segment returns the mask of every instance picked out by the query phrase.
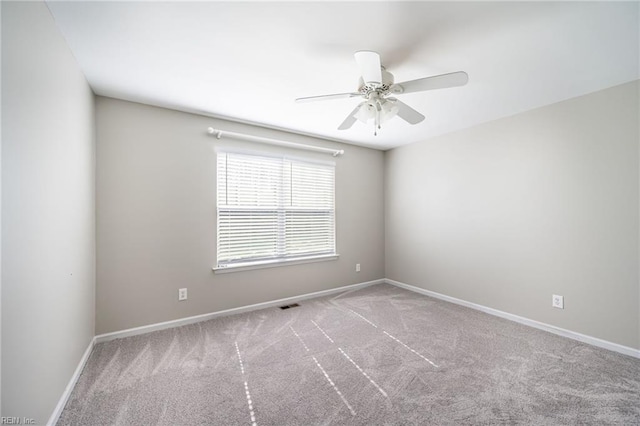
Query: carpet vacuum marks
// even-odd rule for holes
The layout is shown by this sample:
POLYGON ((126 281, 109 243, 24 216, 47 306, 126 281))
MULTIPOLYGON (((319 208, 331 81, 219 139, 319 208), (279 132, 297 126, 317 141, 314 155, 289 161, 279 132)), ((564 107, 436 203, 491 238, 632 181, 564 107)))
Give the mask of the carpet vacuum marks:
POLYGON ((564 338, 487 314, 387 285, 381 284, 333 296, 306 300, 289 309, 270 308, 96 344, 57 425, 463 425, 640 424, 640 360, 564 338))

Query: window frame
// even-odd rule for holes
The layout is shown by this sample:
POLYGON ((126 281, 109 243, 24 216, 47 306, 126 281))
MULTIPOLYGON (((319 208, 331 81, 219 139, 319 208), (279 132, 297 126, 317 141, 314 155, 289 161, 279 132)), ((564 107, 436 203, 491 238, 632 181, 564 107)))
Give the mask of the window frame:
MULTIPOLYGON (((308 263, 336 260, 340 257, 337 251, 336 196, 336 163, 332 161, 324 161, 311 158, 266 152, 261 152, 226 149, 216 151, 216 250, 216 258, 215 265, 212 269, 216 273, 224 273, 265 268, 269 268, 308 263), (279 203, 277 207, 257 207, 237 206, 235 208, 227 206, 220 208, 220 180, 219 159, 220 155, 230 155, 249 156, 266 159, 281 161, 283 168, 285 162, 306 164, 331 167, 332 180, 331 195, 331 209, 309 209, 297 208, 279 203), (311 252, 307 254, 293 255, 286 255, 286 250, 276 249, 276 256, 259 257, 248 259, 221 261, 219 257, 220 253, 220 235, 221 211, 230 212, 234 211, 252 210, 266 212, 275 212, 278 224, 276 233, 276 247, 282 248, 286 243, 284 230, 287 222, 282 220, 289 213, 307 211, 321 213, 325 212, 331 214, 331 238, 334 249, 330 252, 311 252)), ((280 190, 286 187, 292 188, 293 176, 286 186, 284 178, 279 183, 280 190)))

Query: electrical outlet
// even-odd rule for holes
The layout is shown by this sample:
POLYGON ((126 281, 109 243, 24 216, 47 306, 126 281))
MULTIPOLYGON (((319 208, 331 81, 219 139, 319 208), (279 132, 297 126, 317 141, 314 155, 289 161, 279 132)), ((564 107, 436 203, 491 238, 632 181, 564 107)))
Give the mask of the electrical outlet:
POLYGON ((355 267, 356 272, 360 272, 361 268, 359 263, 357 263, 356 265, 356 269, 355 267))
POLYGON ((553 295, 552 298, 552 307, 558 308, 560 309, 564 309, 564 300, 563 296, 557 295, 553 295))
POLYGON ((180 288, 178 294, 178 300, 181 301, 187 300, 188 297, 187 292, 187 288, 180 288))

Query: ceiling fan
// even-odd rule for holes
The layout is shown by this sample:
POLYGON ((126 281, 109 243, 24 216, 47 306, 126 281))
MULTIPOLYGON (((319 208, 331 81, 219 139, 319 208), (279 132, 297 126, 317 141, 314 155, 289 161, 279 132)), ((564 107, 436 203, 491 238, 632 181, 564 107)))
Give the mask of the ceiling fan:
POLYGON ((377 130, 381 128, 381 124, 396 115, 412 125, 419 123, 425 119, 423 115, 391 95, 462 86, 468 82, 468 75, 462 71, 422 78, 394 84, 394 76, 381 65, 380 55, 372 51, 357 51, 354 56, 360 69, 361 75, 357 92, 352 92, 297 98, 295 102, 303 102, 360 97, 364 99, 347 117, 337 129, 342 130, 350 129, 357 120, 366 123, 373 118, 375 126, 374 135, 377 135, 377 130))

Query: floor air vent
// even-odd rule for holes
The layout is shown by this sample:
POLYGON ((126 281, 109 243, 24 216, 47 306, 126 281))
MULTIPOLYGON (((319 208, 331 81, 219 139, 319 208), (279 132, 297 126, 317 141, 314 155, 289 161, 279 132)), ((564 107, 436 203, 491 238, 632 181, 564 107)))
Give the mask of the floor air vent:
POLYGON ((294 303, 294 304, 282 306, 279 308, 283 310, 291 308, 297 307, 301 306, 297 303, 294 303))

